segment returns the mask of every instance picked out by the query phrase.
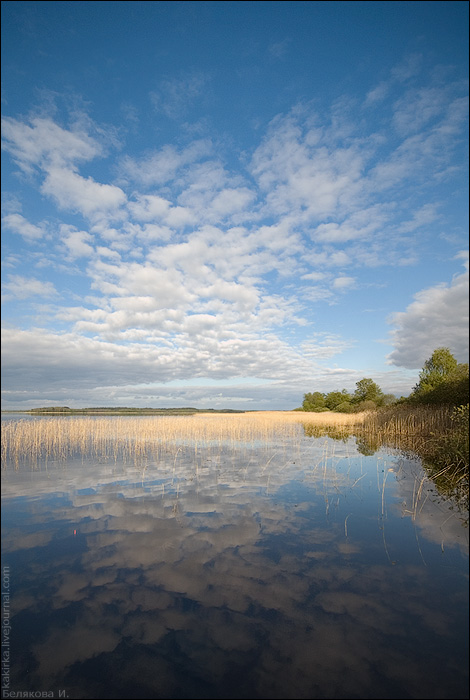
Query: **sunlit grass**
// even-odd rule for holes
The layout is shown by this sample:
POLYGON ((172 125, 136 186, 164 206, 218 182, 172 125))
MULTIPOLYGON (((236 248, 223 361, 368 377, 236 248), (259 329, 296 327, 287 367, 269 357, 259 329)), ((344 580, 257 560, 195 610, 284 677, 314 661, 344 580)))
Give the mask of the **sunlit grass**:
POLYGON ((65 460, 70 456, 87 455, 98 458, 135 461, 150 452, 154 454, 172 449, 183 444, 190 445, 196 450, 201 446, 236 443, 268 444, 274 439, 291 439, 305 434, 313 436, 326 434, 338 439, 353 434, 368 436, 379 445, 386 444, 411 449, 416 440, 425 441, 451 426, 451 409, 427 411, 419 407, 409 411, 395 412, 345 414, 341 413, 313 413, 280 411, 250 412, 242 414, 198 414, 190 416, 88 417, 54 417, 6 422, 2 429, 2 465, 9 461, 16 465, 50 459, 65 460))
POLYGON ((232 444, 244 444, 269 445, 273 439, 285 440, 303 436, 302 424, 326 425, 332 422, 350 427, 361 421, 361 415, 330 414, 328 421, 320 414, 303 414, 279 411, 275 412, 258 412, 239 414, 199 414, 190 416, 148 417, 54 417, 6 422, 2 429, 2 465, 9 463, 17 466, 28 463, 33 466, 40 462, 48 460, 62 460, 79 455, 109 460, 122 460, 126 462, 137 462, 150 456, 157 457, 162 453, 178 449, 182 445, 187 445, 196 451, 209 445, 222 447, 232 444))
MULTIPOLYGON (((240 464, 240 470, 247 469, 251 461, 249 449, 256 448, 262 471, 269 474, 274 463, 289 463, 306 450, 305 437, 324 437, 334 439, 326 441, 321 451, 309 457, 311 473, 320 473, 325 482, 334 476, 335 440, 347 441, 354 434, 358 453, 371 456, 382 447, 393 448, 425 458, 429 454, 435 454, 430 447, 437 444, 441 449, 446 435, 456 437, 452 430, 455 421, 451 409, 430 409, 414 406, 412 410, 372 412, 349 414, 328 412, 318 413, 272 411, 237 414, 200 414, 181 416, 48 417, 5 421, 2 427, 1 456, 3 469, 26 466, 34 469, 53 462, 64 462, 78 458, 100 462, 134 465, 145 470, 151 462, 177 466, 181 459, 192 459, 197 471, 200 455, 216 457, 234 451, 240 464)), ((465 503, 468 496, 468 461, 457 466, 450 459, 444 465, 425 469, 442 494, 454 497, 459 504, 465 503)))

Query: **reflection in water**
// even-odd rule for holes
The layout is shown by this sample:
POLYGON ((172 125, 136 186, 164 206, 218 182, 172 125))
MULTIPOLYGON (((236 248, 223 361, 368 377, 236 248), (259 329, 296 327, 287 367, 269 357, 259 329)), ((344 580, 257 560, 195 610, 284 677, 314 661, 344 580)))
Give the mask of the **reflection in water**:
POLYGON ((35 471, 6 469, 3 474, 3 566, 8 566, 11 600, 10 691, 65 691, 68 698, 468 698, 468 539, 460 514, 437 496, 418 462, 379 450, 373 457, 358 453, 353 437, 337 442, 325 436, 258 447, 247 445, 193 449, 183 444, 171 456, 137 466, 94 460, 50 464, 35 471))
POLYGON ((307 423, 303 426, 305 434, 311 437, 320 437, 326 435, 334 439, 346 442, 351 435, 355 436, 358 453, 368 456, 372 456, 382 448, 397 451, 410 455, 414 458, 421 456, 426 474, 431 480, 444 500, 452 500, 455 506, 461 513, 466 515, 468 524, 469 485, 468 464, 468 459, 465 455, 465 447, 459 442, 462 438, 467 440, 467 456, 468 454, 468 426, 464 424, 463 431, 459 427, 452 437, 452 459, 450 459, 449 447, 444 445, 445 432, 433 433, 428 430, 429 434, 418 432, 414 433, 398 430, 396 424, 391 427, 396 429, 389 432, 374 428, 366 430, 357 426, 327 426, 307 423), (438 443, 447 455, 446 460, 436 463, 430 456, 435 456, 439 453, 435 446, 430 451, 428 446, 431 442, 438 443))

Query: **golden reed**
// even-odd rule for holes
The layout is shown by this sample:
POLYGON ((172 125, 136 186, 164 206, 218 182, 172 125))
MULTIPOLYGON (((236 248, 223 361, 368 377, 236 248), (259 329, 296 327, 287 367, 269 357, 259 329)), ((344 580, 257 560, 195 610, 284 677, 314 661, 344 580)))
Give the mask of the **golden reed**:
POLYGON ((151 453, 155 457, 182 444, 191 445, 196 449, 208 445, 222 445, 242 443, 268 443, 274 438, 290 438, 303 435, 302 425, 335 426, 349 428, 360 425, 365 414, 334 414, 272 411, 239 414, 198 414, 190 416, 88 417, 52 417, 6 421, 2 427, 1 455, 2 467, 12 463, 17 469, 20 464, 36 464, 50 460, 59 461, 78 456, 129 461, 136 461, 151 453))

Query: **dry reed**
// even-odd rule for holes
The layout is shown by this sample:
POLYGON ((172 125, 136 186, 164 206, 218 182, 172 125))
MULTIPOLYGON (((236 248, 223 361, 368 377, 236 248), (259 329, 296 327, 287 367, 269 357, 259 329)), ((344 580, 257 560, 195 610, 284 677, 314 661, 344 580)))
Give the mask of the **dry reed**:
POLYGON ((3 466, 9 463, 17 467, 21 464, 35 465, 48 460, 62 461, 77 456, 128 462, 137 462, 175 450, 184 445, 197 451, 201 447, 246 444, 268 445, 274 439, 285 440, 305 434, 310 435, 329 434, 333 437, 344 437, 354 434, 369 441, 378 447, 382 445, 412 450, 450 429, 452 422, 451 408, 445 408, 416 407, 349 414, 344 413, 281 411, 250 412, 239 414, 198 414, 187 416, 48 417, 35 420, 6 421, 2 428, 1 457, 3 466))
MULTIPOLYGON (((309 423, 328 424, 320 414, 304 414, 278 411, 280 412, 257 412, 241 414, 198 414, 190 416, 146 417, 51 417, 32 420, 6 421, 2 428, 1 456, 3 469, 8 463, 18 468, 20 464, 29 464, 34 467, 49 460, 62 461, 78 456, 137 463, 150 458, 157 458, 166 453, 172 453, 185 444, 195 450, 209 446, 219 447, 238 444, 268 445, 273 439, 286 440, 303 434, 302 424, 309 423)), ((352 425, 351 415, 335 414, 333 419, 340 424, 352 425)))

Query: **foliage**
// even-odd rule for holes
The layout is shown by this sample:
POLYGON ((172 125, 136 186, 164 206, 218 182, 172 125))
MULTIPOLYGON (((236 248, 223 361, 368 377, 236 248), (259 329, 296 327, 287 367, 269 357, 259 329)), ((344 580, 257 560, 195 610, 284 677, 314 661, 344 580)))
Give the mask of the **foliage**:
POLYGON ((402 396, 398 399, 392 394, 384 394, 379 385, 370 378, 364 378, 357 382, 355 391, 352 395, 345 389, 332 391, 324 393, 318 391, 304 394, 303 406, 297 410, 317 412, 331 411, 345 413, 371 411, 385 407, 404 405, 426 404, 460 406, 469 403, 469 367, 467 363, 460 365, 447 347, 438 347, 424 364, 419 376, 419 380, 409 397, 402 396))
POLYGON ((375 411, 377 408, 377 404, 375 401, 371 400, 364 400, 354 405, 354 406, 353 410, 357 412, 371 411, 375 411))
POLYGON ((364 378, 357 382, 354 394, 349 393, 346 389, 331 391, 327 393, 316 392, 304 394, 303 403, 300 410, 311 412, 321 412, 330 410, 336 412, 347 413, 358 412, 365 410, 374 410, 379 406, 393 404, 396 399, 394 395, 390 394, 384 394, 380 387, 370 378, 364 378))
POLYGON ((457 362, 448 347, 440 347, 435 350, 430 358, 426 360, 419 376, 419 381, 413 391, 418 393, 422 392, 426 392, 435 388, 453 372, 457 367, 457 362))
POLYGON ((440 347, 435 350, 432 355, 424 364, 419 376, 419 380, 408 399, 412 403, 464 405, 469 402, 469 368, 468 363, 458 363, 448 348, 440 347))
POLYGON ((354 411, 354 407, 352 403, 349 401, 343 401, 343 402, 337 405, 334 410, 337 412, 344 413, 351 413, 354 411))
POLYGON ((397 401, 397 397, 393 394, 384 394, 383 397, 381 406, 389 406, 394 405, 397 401))
POLYGON ((379 406, 382 405, 384 396, 383 392, 377 384, 370 378, 364 378, 357 382, 353 398, 353 403, 358 404, 358 405, 364 402, 374 402, 375 406, 379 406))
POLYGON ((469 404, 454 408, 451 419, 453 425, 442 435, 437 435, 432 442, 432 452, 428 460, 432 461, 433 465, 440 468, 450 466, 454 468, 466 468, 468 473, 469 465, 469 404))
POLYGON ((347 391, 345 388, 340 391, 332 391, 325 395, 325 404, 330 410, 337 411, 339 406, 345 403, 350 403, 352 399, 351 395, 347 391))
POLYGON ((312 411, 314 412, 324 410, 326 409, 325 400, 325 396, 321 392, 305 393, 303 402, 302 407, 304 411, 312 411))

